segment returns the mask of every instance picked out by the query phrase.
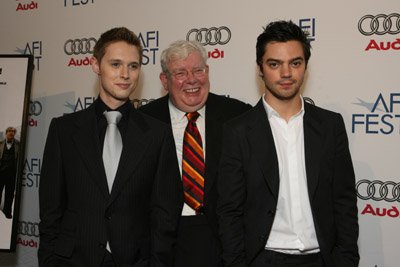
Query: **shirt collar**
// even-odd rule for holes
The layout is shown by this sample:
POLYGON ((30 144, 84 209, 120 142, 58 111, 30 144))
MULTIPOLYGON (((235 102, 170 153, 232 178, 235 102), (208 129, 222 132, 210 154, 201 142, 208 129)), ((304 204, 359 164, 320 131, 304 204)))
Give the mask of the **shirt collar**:
MULTIPOLYGON (((262 97, 263 105, 266 112, 269 120, 270 120, 273 115, 280 117, 279 113, 274 110, 265 100, 265 92, 262 97)), ((304 110, 304 100, 302 96, 303 95, 300 95, 301 101, 301 110, 295 115, 293 117, 301 116, 303 115, 305 111, 304 110)))
MULTIPOLYGON (((98 95, 98 97, 94 103, 95 105, 95 109, 97 118, 99 118, 99 119, 104 117, 103 113, 105 112, 103 111, 114 111, 106 105, 98 95)), ((116 109, 114 110, 121 112, 122 116, 122 119, 127 119, 129 115, 131 105, 132 105, 129 100, 123 104, 116 109)))
MULTIPOLYGON (((172 124, 173 123, 176 122, 180 122, 183 120, 187 120, 185 114, 187 113, 185 112, 180 110, 172 104, 171 99, 169 98, 168 102, 171 119, 172 124)), ((203 107, 196 111, 200 114, 200 117, 204 118, 205 116, 205 107, 206 105, 203 106, 203 107)))

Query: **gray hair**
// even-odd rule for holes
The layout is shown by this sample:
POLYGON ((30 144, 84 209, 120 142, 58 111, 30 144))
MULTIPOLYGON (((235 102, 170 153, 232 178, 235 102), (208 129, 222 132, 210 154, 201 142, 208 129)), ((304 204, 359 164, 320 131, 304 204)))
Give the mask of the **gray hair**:
POLYGON ((16 132, 17 132, 17 131, 15 127, 10 127, 12 126, 8 127, 6 130, 6 133, 13 130, 16 132))
POLYGON ((164 73, 168 73, 168 65, 170 61, 177 60, 182 60, 188 57, 191 53, 195 52, 199 52, 202 58, 204 65, 208 64, 207 63, 207 53, 204 47, 199 42, 195 41, 187 41, 183 40, 181 41, 177 41, 169 45, 169 47, 162 52, 160 61, 162 70, 164 73))

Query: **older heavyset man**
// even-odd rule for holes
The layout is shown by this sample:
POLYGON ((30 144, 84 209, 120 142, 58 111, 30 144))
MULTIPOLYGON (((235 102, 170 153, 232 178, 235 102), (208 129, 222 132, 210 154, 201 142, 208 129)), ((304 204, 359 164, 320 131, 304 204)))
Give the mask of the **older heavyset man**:
POLYGON ((161 64, 162 70, 160 77, 164 89, 168 91, 167 95, 140 108, 141 111, 171 125, 175 141, 175 152, 169 156, 176 159, 174 164, 180 167, 181 171, 182 184, 180 188, 180 195, 182 199, 183 209, 179 222, 175 266, 180 267, 206 267, 222 266, 220 243, 217 237, 218 225, 216 215, 216 202, 217 198, 216 181, 217 169, 219 162, 222 139, 222 125, 227 121, 248 110, 251 106, 234 99, 228 98, 210 93, 209 70, 207 63, 207 55, 203 46, 197 42, 185 41, 177 41, 164 50, 161 57, 161 64))

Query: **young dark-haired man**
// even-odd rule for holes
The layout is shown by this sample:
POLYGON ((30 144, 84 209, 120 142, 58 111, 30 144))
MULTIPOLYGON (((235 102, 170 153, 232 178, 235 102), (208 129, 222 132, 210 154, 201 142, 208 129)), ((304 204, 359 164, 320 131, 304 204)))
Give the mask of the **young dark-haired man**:
POLYGON ((344 123, 340 114, 325 110, 304 102, 300 90, 310 55, 310 45, 304 32, 292 22, 277 21, 269 24, 257 40, 257 62, 260 76, 266 85, 265 94, 254 108, 226 125, 218 179, 219 197, 217 211, 220 224, 220 236, 222 244, 225 266, 282 267, 294 266, 299 267, 358 267, 359 258, 357 242, 358 236, 358 224, 354 173, 344 123))

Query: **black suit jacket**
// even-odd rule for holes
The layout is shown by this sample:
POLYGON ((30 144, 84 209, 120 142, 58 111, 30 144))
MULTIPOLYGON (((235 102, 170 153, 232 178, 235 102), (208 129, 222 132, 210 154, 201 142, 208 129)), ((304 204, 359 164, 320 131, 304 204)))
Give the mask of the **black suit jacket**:
POLYGON ((173 152, 173 139, 168 126, 131 108, 121 157, 115 180, 110 195, 108 188, 102 157, 94 105, 85 110, 52 120, 49 131, 44 153, 39 192, 40 208, 40 245, 38 253, 40 266, 100 266, 106 250, 106 244, 108 240, 117 266, 148 266, 150 259, 153 266, 171 266, 173 259, 174 234, 176 223, 176 217, 180 212, 180 205, 177 188, 180 182, 177 178, 179 171, 169 155, 173 152))
MULTIPOLYGON (((206 103, 205 124, 206 152, 204 196, 204 200, 205 216, 206 214, 210 226, 217 236, 218 224, 216 214, 217 188, 216 183, 217 171, 221 152, 223 123, 241 114, 252 107, 249 105, 237 100, 209 93, 206 103)), ((139 110, 152 116, 166 123, 171 124, 170 114, 168 105, 169 95, 167 95, 156 100, 146 105, 142 106, 139 110)), ((183 189, 184 188, 180 187, 182 206, 184 200, 183 189)), ((174 157, 177 167, 178 163, 175 156, 174 157)))
MULTIPOLYGON (((19 151, 19 144, 20 144, 18 140, 14 139, 14 143, 15 159, 15 166, 17 166, 17 163, 19 151)), ((1 166, 1 161, 5 147, 6 143, 6 139, 4 139, 0 141, 0 168, 1 166)))
MULTIPOLYGON (((253 109, 226 125, 218 179, 218 188, 220 195, 217 212, 219 217, 220 227, 220 236, 223 247, 223 258, 226 266, 250 266, 255 257, 263 250, 268 239, 274 218, 276 209, 279 187, 279 172, 278 161, 272 133, 264 106, 261 99, 253 109)), ((322 256, 327 266, 345 267, 358 266, 359 259, 357 243, 358 235, 358 226, 354 172, 348 146, 348 142, 343 120, 340 115, 305 103, 304 127, 305 158, 308 192, 317 236, 322 256)))

